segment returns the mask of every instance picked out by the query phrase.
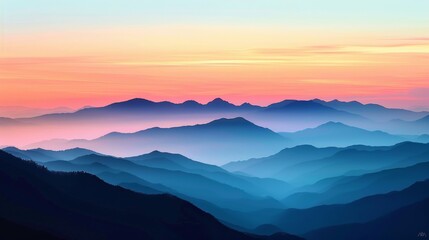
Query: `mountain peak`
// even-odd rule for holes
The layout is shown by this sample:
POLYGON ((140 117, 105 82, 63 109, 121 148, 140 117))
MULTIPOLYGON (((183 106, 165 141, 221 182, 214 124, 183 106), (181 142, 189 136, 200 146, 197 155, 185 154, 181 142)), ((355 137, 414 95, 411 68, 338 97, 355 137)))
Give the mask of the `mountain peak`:
POLYGON ((215 120, 207 124, 213 124, 238 125, 254 125, 253 123, 249 121, 242 117, 238 117, 234 118, 223 118, 215 120))
POLYGON ((335 110, 322 104, 323 102, 324 101, 320 102, 316 100, 285 100, 280 102, 272 104, 268 106, 268 109, 279 110, 284 110, 301 111, 305 111, 314 110, 318 111, 325 110, 335 110))
POLYGON ((215 98, 215 99, 207 103, 207 106, 217 106, 219 107, 234 106, 233 104, 229 103, 230 102, 224 100, 221 98, 215 98))
POLYGON ((154 102, 147 99, 141 98, 134 98, 126 101, 120 102, 123 103, 130 103, 128 104, 137 103, 154 103, 154 102))
POLYGON ((146 99, 139 98, 135 98, 125 101, 113 103, 105 107, 112 108, 118 107, 121 108, 130 108, 146 106, 151 105, 156 103, 154 102, 146 99))
POLYGON ((319 126, 320 127, 351 127, 347 125, 340 122, 330 121, 328 122, 327 122, 319 126))
POLYGON ((429 122, 429 115, 426 116, 417 120, 415 121, 418 122, 424 123, 429 122))
POLYGON ((149 153, 150 154, 161 154, 163 153, 158 150, 155 150, 149 153))
POLYGON ((141 155, 141 156, 150 157, 163 157, 173 155, 175 154, 164 152, 162 152, 158 150, 153 150, 155 151, 152 151, 146 154, 141 155))
POLYGON ((244 107, 255 106, 247 102, 246 102, 244 103, 239 106, 244 107))
POLYGON ((318 98, 313 99, 311 100, 312 102, 321 103, 325 103, 327 102, 323 100, 318 98))
POLYGON ((194 100, 188 100, 182 103, 184 105, 194 106, 201 105, 201 104, 194 100))

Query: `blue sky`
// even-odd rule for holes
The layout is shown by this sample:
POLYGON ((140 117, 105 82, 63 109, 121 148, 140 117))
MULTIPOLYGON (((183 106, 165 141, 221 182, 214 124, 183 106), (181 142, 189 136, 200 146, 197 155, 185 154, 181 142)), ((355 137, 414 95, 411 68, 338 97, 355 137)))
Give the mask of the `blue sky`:
POLYGON ((429 0, 415 0, 411 1, 401 0, 362 0, 358 1, 330 0, 208 0, 201 1, 191 0, 172 1, 168 0, 31 0, 3 0, 1 4, 4 24, 13 31, 28 28, 46 28, 70 26, 82 27, 89 26, 132 24, 140 25, 145 24, 228 24, 250 25, 255 24, 267 24, 307 26, 346 26, 363 28, 386 27, 423 27, 427 28, 429 20, 429 0))

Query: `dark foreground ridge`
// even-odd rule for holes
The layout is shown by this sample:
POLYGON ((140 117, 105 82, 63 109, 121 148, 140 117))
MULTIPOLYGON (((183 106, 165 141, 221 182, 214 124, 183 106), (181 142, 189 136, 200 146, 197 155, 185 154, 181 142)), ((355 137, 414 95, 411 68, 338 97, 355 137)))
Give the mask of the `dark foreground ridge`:
POLYGON ((0 231, 0 239, 18 239, 29 235, 38 236, 44 239, 149 239, 230 239, 238 240, 245 239, 300 239, 286 234, 264 237, 250 235, 227 228, 210 215, 202 211, 191 204, 178 198, 168 195, 146 195, 137 193, 115 186, 109 185, 93 175, 82 173, 66 173, 52 172, 32 162, 21 160, 0 150, 0 227, 9 231, 0 231))

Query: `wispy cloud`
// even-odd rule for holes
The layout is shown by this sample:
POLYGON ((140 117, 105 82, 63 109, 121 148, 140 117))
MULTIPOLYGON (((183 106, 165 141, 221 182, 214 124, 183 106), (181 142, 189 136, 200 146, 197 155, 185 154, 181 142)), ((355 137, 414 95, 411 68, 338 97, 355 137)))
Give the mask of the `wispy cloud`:
POLYGON ((269 49, 271 48, 263 49, 255 49, 252 51, 256 54, 265 55, 288 55, 292 54, 297 55, 320 54, 386 54, 409 53, 414 53, 429 54, 429 43, 422 43, 420 44, 400 44, 378 45, 336 45, 314 46, 310 46, 299 48, 285 48, 269 49))
POLYGON ((258 65, 280 65, 284 64, 291 65, 300 65, 323 66, 350 66, 355 65, 372 63, 373 62, 362 60, 338 59, 339 60, 331 59, 312 59, 296 57, 289 57, 291 58, 257 59, 215 59, 211 60, 203 59, 205 60, 181 61, 180 60, 174 61, 133 61, 117 62, 113 64, 120 65, 139 66, 180 67, 184 67, 188 66, 191 67, 206 66, 210 67, 231 66, 258 65))

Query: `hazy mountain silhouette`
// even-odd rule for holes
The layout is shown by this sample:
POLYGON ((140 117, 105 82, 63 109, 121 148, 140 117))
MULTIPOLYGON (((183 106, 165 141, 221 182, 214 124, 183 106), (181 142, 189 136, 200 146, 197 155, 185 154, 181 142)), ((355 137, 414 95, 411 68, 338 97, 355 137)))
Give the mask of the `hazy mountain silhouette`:
POLYGON ((410 167, 390 169, 358 176, 347 176, 336 179, 327 190, 320 193, 297 193, 292 195, 285 199, 285 205, 303 208, 325 204, 346 203, 363 197, 381 193, 386 193, 390 191, 399 190, 403 189, 418 181, 429 179, 429 162, 423 162, 410 167))
POLYGON ((192 100, 181 103, 174 103, 166 101, 156 102, 145 99, 137 98, 125 101, 113 103, 106 106, 85 108, 71 113, 62 113, 50 114, 29 118, 7 119, 0 120, 0 131, 9 136, 7 139, 0 139, 0 145, 11 145, 29 148, 48 147, 44 145, 33 144, 52 139, 93 139, 109 132, 132 132, 155 127, 168 128, 202 123, 212 121, 216 119, 242 117, 261 126, 267 127, 277 132, 293 132, 308 128, 313 128, 329 121, 338 122, 370 130, 381 130, 396 134, 409 135, 428 133, 424 124, 403 121, 413 121, 424 116, 425 112, 417 112, 379 107, 381 112, 386 112, 386 118, 381 120, 373 116, 377 111, 373 110, 373 105, 361 105, 362 110, 357 111, 353 108, 344 108, 315 99, 307 101, 299 100, 286 100, 263 107, 247 103, 236 105, 219 98, 215 99, 207 104, 202 104, 192 100), (30 136, 24 134, 29 131, 33 132, 30 136), (394 119, 399 119, 396 124, 394 119))
POLYGON ((344 117, 356 117, 360 118, 364 117, 378 121, 386 121, 395 119, 410 120, 415 120, 429 114, 426 112, 414 112, 409 110, 388 108, 375 104, 363 104, 356 101, 348 102, 343 102, 336 100, 327 102, 319 99, 309 100, 285 100, 263 107, 246 103, 239 105, 235 105, 220 98, 215 99, 206 104, 199 103, 193 100, 189 100, 182 103, 174 103, 166 101, 157 102, 140 98, 136 98, 128 100, 114 103, 101 107, 88 107, 72 113, 56 113, 39 116, 35 118, 39 120, 60 119, 66 118, 99 117, 109 114, 119 112, 126 115, 132 114, 145 115, 151 115, 161 113, 174 114, 179 113, 184 114, 195 113, 200 114, 218 112, 226 112, 230 111, 241 112, 255 112, 263 114, 263 112, 279 112, 330 115, 344 117), (260 110, 266 110, 261 113, 260 110))
POLYGON ((167 169, 170 170, 176 170, 201 175, 208 178, 243 190, 255 196, 272 196, 280 198, 285 196, 285 192, 290 186, 284 182, 275 179, 261 178, 232 174, 219 167, 194 161, 179 154, 164 153, 156 151, 136 157, 125 158, 143 166, 167 169))
POLYGON ((424 134, 419 136, 418 136, 415 141, 418 142, 425 143, 429 143, 429 134, 424 134))
POLYGON ((340 147, 344 147, 352 145, 359 145, 357 144, 382 146, 387 145, 392 145, 406 140, 404 137, 396 136, 380 131, 370 131, 350 126, 337 122, 329 122, 314 128, 306 129, 301 131, 290 133, 282 133, 282 135, 294 142, 296 144, 308 144, 320 147, 335 146, 340 147))
POLYGON ((219 111, 229 110, 233 109, 238 110, 245 106, 247 110, 250 107, 258 108, 258 106, 248 105, 243 106, 238 106, 228 102, 220 98, 216 98, 206 104, 202 104, 192 100, 189 100, 178 104, 166 101, 160 102, 156 102, 145 99, 136 98, 122 102, 114 103, 103 108, 107 109, 114 109, 123 110, 123 109, 143 112, 144 110, 167 111, 184 111, 188 112, 199 111, 214 111, 212 110, 219 111))
POLYGON ((17 124, 21 124, 20 122, 11 118, 0 117, 0 125, 8 126, 17 124))
MULTIPOLYGON (((149 182, 135 175, 106 166, 100 162, 82 163, 76 163, 61 160, 61 161, 40 162, 50 170, 59 171, 82 171, 96 175, 103 180, 108 183, 121 186, 125 188, 147 194, 153 194, 168 193, 177 196, 194 204, 198 207, 220 219, 224 223, 238 230, 244 228, 249 230, 263 223, 271 217, 266 217, 259 213, 254 215, 253 210, 261 208, 279 206, 278 203, 262 199, 259 204, 246 207, 248 211, 244 212, 233 210, 234 205, 229 204, 221 207, 204 200, 191 197, 163 185, 149 182), (223 208, 228 205, 231 209, 223 208)), ((285 196, 284 191, 290 187, 286 183, 272 179, 264 179, 231 174, 216 166, 200 163, 189 159, 181 155, 155 151, 144 155, 131 158, 137 163, 140 161, 147 161, 151 162, 162 161, 166 163, 170 163, 169 158, 182 164, 188 165, 189 169, 172 163, 177 167, 175 171, 183 171, 198 174, 221 183, 236 187, 257 196, 278 195, 279 198, 285 196)), ((163 164, 157 168, 173 169, 167 164, 163 164)))
POLYGON ((427 199, 402 208, 367 223, 359 223, 333 226, 316 230, 303 235, 310 240, 341 240, 346 239, 350 240, 371 239, 392 239, 396 240, 411 239, 422 239, 423 236, 418 235, 421 233, 427 234, 427 229, 429 229, 429 197, 427 199))
POLYGON ((421 118, 414 121, 407 121, 400 119, 395 119, 378 126, 381 129, 385 129, 385 130, 393 133, 402 134, 429 134, 429 115, 425 115, 427 116, 421 118))
POLYGON ((342 122, 354 125, 358 123, 366 125, 372 125, 371 121, 362 116, 328 107, 314 101, 292 100, 285 100, 268 106, 257 112, 251 112, 247 118, 256 123, 266 126, 279 132, 292 132, 315 126, 331 121, 342 122))
MULTIPOLYGON (((31 162, 23 161, 0 150, 0 177, 1 205, 0 218, 38 231, 42 231, 57 237, 67 239, 142 239, 262 239, 262 237, 252 236, 232 230, 219 223, 215 218, 184 201, 168 195, 144 195, 106 184, 95 176, 83 173, 53 173, 31 162)), ((295 239, 289 235, 283 239, 295 239)))
MULTIPOLYGON (((71 171, 88 171, 113 184, 130 183, 138 183, 145 186, 160 191, 164 190, 146 184, 141 182, 148 182, 152 184, 160 184, 170 189, 174 189, 174 192, 168 191, 170 193, 176 192, 190 197, 205 200, 223 207, 245 211, 270 207, 283 207, 280 202, 268 197, 270 191, 276 191, 269 188, 278 189, 289 186, 281 181, 249 178, 243 178, 230 174, 221 173, 221 175, 210 175, 210 172, 192 173, 183 171, 173 170, 143 166, 124 159, 109 156, 87 155, 68 162, 61 167, 55 161, 52 170, 71 171), (116 181, 111 174, 108 179, 105 179, 106 172, 115 173, 116 181), (139 181, 131 181, 134 175, 134 179, 139 181), (99 168, 94 170, 94 165, 99 168), (71 167, 67 164, 74 164, 71 167), (106 166, 112 170, 106 169, 106 166), (265 184, 267 186, 265 191, 265 184)), ((42 163, 48 167, 52 167, 51 163, 42 163)))
POLYGON ((79 110, 73 113, 57 114, 49 114, 37 117, 40 120, 71 118, 80 118, 85 117, 94 118, 98 118, 102 116, 112 116, 112 114, 121 113, 129 116, 130 115, 151 116, 156 117, 156 114, 174 114, 181 113, 179 114, 207 113, 220 112, 234 110, 238 111, 245 110, 257 109, 260 107, 251 105, 238 106, 230 103, 220 98, 217 98, 206 104, 202 104, 192 100, 189 100, 182 103, 174 103, 166 101, 157 102, 141 98, 135 98, 120 102, 116 102, 102 107, 90 107, 79 110))
POLYGON ((271 177, 277 174, 281 170, 297 164, 312 160, 321 159, 330 156, 343 149, 334 147, 326 148, 317 148, 313 146, 309 145, 303 145, 290 148, 286 148, 275 154, 268 157, 260 158, 255 158, 243 161, 230 162, 222 167, 230 171, 242 172, 248 174, 255 176, 264 177, 271 177))
POLYGON ((306 209, 287 209, 273 222, 284 231, 292 233, 299 234, 330 226, 354 223, 362 223, 370 221, 396 210, 405 206, 416 203, 425 199, 429 198, 429 180, 422 182, 418 182, 403 190, 382 194, 375 195, 363 198, 347 204, 335 205, 324 205, 306 209))
POLYGON ((95 152, 87 149, 77 148, 55 151, 43 149, 42 148, 26 150, 22 150, 15 147, 9 147, 1 149, 17 157, 27 160, 31 160, 39 162, 43 162, 59 160, 71 160, 78 157, 90 154, 95 154, 95 152))
POLYGON ((293 113, 301 115, 301 114, 310 115, 316 113, 323 115, 333 115, 345 117, 359 117, 359 116, 343 111, 342 111, 329 107, 323 105, 311 100, 310 101, 290 100, 286 100, 281 102, 272 104, 268 106, 265 110, 267 111, 274 112, 288 113, 289 114, 293 113))
MULTIPOLYGON (((322 179, 343 175, 354 175, 364 173, 379 171, 383 169, 393 168, 406 165, 401 161, 414 157, 418 157, 429 150, 429 144, 425 144, 408 142, 404 142, 388 147, 379 147, 357 146, 353 146, 345 148, 329 157, 305 162, 281 169, 278 174, 272 177, 296 184, 309 184, 314 183, 322 179)), ((412 159, 410 159, 409 166, 417 162, 412 159)))
POLYGON ((154 151, 147 154, 139 155, 140 156, 130 157, 126 158, 126 159, 137 163, 143 165, 154 167, 165 168, 175 170, 181 170, 185 169, 199 171, 197 170, 202 170, 212 172, 224 172, 226 171, 217 166, 203 163, 192 160, 182 155, 158 151, 154 151))
MULTIPOLYGON (((207 201, 190 197, 177 192, 173 190, 169 189, 170 190, 163 190, 160 192, 170 193, 180 198, 190 202, 199 208, 213 215, 223 223, 228 226, 239 231, 250 232, 258 234, 265 235, 265 233, 260 233, 251 229, 255 228, 255 227, 272 220, 274 215, 277 215, 282 209, 265 209, 254 211, 240 211, 216 205, 207 201)), ((141 184, 139 183, 132 182, 128 183, 122 183, 118 185, 137 192, 141 192, 147 194, 153 194, 152 192, 153 190, 157 191, 161 188, 157 185, 155 186, 153 185, 141 184)))
POLYGON ((141 188, 146 190, 141 193, 149 194, 170 193, 177 196, 177 192, 160 184, 151 183, 129 173, 120 171, 106 166, 98 162, 87 164, 75 164, 68 161, 53 161, 51 162, 44 162, 40 164, 46 167, 51 171, 74 172, 86 172, 95 175, 104 181, 110 184, 115 185, 119 185, 124 186, 128 184, 138 184, 141 188))
POLYGON ((36 108, 20 106, 0 106, 0 110, 1 114, 2 117, 11 118, 26 118, 55 113, 60 113, 73 112, 74 110, 70 108, 65 107, 49 108, 36 108))
MULTIPOLYGON (((231 162, 223 166, 227 170, 254 176, 274 178, 282 180, 296 186, 306 185, 315 183, 323 179, 346 175, 358 175, 388 169, 411 166, 418 163, 425 162, 429 153, 429 145, 427 144, 408 142, 404 142, 391 146, 375 146, 355 145, 343 148, 330 147, 326 148, 318 148, 308 145, 299 146, 291 148, 287 148, 278 153, 268 157, 251 159, 244 161, 231 162)), ((321 184, 317 184, 312 188, 307 188, 315 191, 326 190, 328 187, 321 184)))
POLYGON ((381 105, 377 104, 363 104, 357 101, 353 101, 347 102, 336 100, 329 101, 325 101, 317 99, 312 100, 321 104, 338 110, 345 111, 350 113, 357 114, 376 121, 387 121, 395 119, 411 120, 415 120, 424 116, 428 114, 427 112, 416 112, 408 110, 403 109, 387 108, 381 105))
POLYGON ((223 118, 204 124, 189 126, 169 128, 153 128, 132 133, 120 133, 114 132, 93 140, 77 140, 67 141, 63 144, 57 142, 61 149, 76 147, 84 147, 95 151, 117 156, 123 156, 136 155, 156 150, 167 152, 177 152, 198 160, 203 162, 214 163, 219 163, 226 162, 233 159, 243 159, 258 156, 264 156, 280 150, 287 144, 287 140, 278 134, 268 129, 256 125, 243 118, 239 118, 227 119, 223 118))
POLYGON ((100 163, 114 169, 132 174, 149 182, 161 184, 176 190, 190 196, 201 198, 208 196, 213 196, 213 198, 222 198, 218 194, 219 192, 223 192, 224 196, 228 196, 232 198, 239 198, 248 196, 245 193, 239 190, 206 178, 200 175, 177 171, 173 171, 157 168, 145 167, 124 159, 109 156, 87 155, 75 159, 69 162, 75 164, 85 164, 100 163))
MULTIPOLYGON (((190 196, 178 190, 174 190, 162 184, 150 182, 131 173, 108 167, 99 159, 97 162, 88 161, 87 163, 82 162, 78 163, 71 161, 61 161, 43 162, 42 164, 50 170, 61 171, 84 171, 95 175, 99 177, 110 184, 117 185, 147 194, 169 193, 191 202, 197 206, 210 213, 225 222, 232 223, 251 229, 260 224, 264 223, 264 219, 269 219, 258 214, 257 218, 253 212, 254 210, 269 207, 281 207, 278 202, 263 198, 258 200, 254 197, 242 205, 241 199, 237 200, 228 200, 229 204, 223 204, 206 197, 207 201, 190 196), (239 209, 244 210, 243 205, 246 210, 246 212, 239 212, 232 209, 239 209), (219 206, 212 204, 217 203, 219 206)), ((140 160, 152 162, 151 157, 154 157, 152 161, 164 161, 166 162, 157 168, 172 169, 173 167, 169 166, 170 161, 159 157, 164 157, 171 158, 180 162, 189 163, 199 169, 188 169, 174 164, 172 165, 178 167, 172 172, 178 175, 178 171, 181 171, 204 177, 229 186, 235 187, 253 195, 262 197, 267 196, 276 196, 280 198, 284 197, 289 185, 279 180, 250 177, 232 174, 218 167, 196 162, 178 154, 163 153, 155 151, 151 153, 140 156, 134 157, 136 164, 140 160)), ((228 199, 228 194, 218 194, 226 199, 228 199)), ((181 178, 172 175, 174 182, 181 178)), ((207 191, 204 190, 198 190, 203 194, 207 191)), ((162 182, 168 185, 168 181, 162 182)), ((202 185, 197 183, 196 186, 202 185)))

